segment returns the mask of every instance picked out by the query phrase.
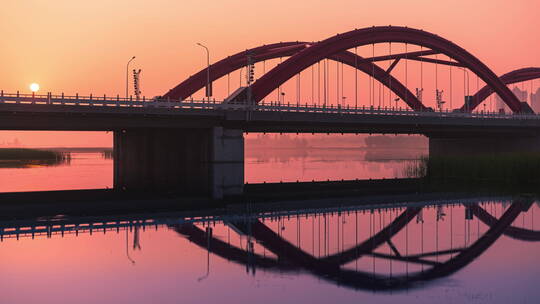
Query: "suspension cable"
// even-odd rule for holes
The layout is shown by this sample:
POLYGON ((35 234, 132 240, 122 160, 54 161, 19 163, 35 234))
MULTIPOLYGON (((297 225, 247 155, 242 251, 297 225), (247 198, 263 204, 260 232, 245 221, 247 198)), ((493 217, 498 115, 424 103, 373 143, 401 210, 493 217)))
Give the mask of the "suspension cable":
MULTIPOLYGON (((281 84, 280 86, 279 84, 277 93, 278 99, 278 105, 282 103, 280 102, 281 98, 281 84)), ((282 57, 280 57, 280 65, 282 62, 282 57)))
MULTIPOLYGON (((405 86, 408 90, 408 54, 407 56, 408 49, 408 45, 409 44, 405 43, 405 86)), ((406 94, 405 97, 405 103, 408 104, 408 94, 406 94)))
POLYGON ((317 67, 318 73, 318 84, 317 88, 318 94, 317 106, 319 106, 321 101, 321 84, 320 65, 320 61, 318 61, 317 66, 318 64, 318 69, 317 67))
POLYGON ((336 61, 336 81, 337 79, 336 86, 336 105, 340 105, 340 88, 339 90, 340 82, 340 76, 339 65, 339 61, 336 61))
MULTIPOLYGON (((374 74, 374 65, 372 65, 372 73, 370 81, 370 106, 373 107, 374 105, 374 80, 373 82, 374 74)), ((373 42, 372 45, 372 57, 375 57, 374 44, 373 42)))
MULTIPOLYGON (((391 72, 390 70, 388 74, 389 82, 389 98, 390 106, 392 103, 392 81, 391 72)), ((389 42, 389 55, 392 55, 392 42, 389 42)), ((389 69, 390 67, 391 66, 393 62, 391 60, 389 63, 389 69)), ((396 102, 396 110, 397 108, 397 100, 396 102)), ((397 60, 396 58, 395 60, 397 60)))
MULTIPOLYGON (((438 93, 438 65, 439 64, 435 63, 435 78, 436 90, 438 93)), ((435 57, 436 61, 438 59, 438 55, 436 54, 435 53, 435 57)))
MULTIPOLYGON (((477 74, 475 74, 476 76, 476 87, 475 92, 476 92, 475 95, 477 99, 479 97, 476 94, 478 92, 479 88, 479 81, 480 79, 477 74)), ((485 113, 486 105, 488 104, 484 103, 484 111, 485 113)))
POLYGON ((231 96, 230 95, 230 73, 227 73, 227 95, 228 95, 227 97, 231 96))
POLYGON ((358 98, 358 73, 357 57, 358 59, 357 51, 357 47, 355 47, 355 83, 355 109, 357 108, 358 98))
POLYGON ((340 62, 341 70, 341 95, 342 105, 344 108, 345 104, 344 87, 344 81, 345 83, 344 76, 344 69, 343 62, 340 62))
MULTIPOLYGON (((436 93, 436 106, 437 110, 442 110, 442 104, 440 104, 442 97, 442 95, 440 98, 438 87, 438 64, 436 61, 435 66, 435 75, 436 93)), ((438 54, 435 54, 435 59, 437 60, 438 58, 438 54)))
POLYGON ((380 82, 378 82, 379 88, 378 101, 379 99, 379 108, 384 107, 384 100, 382 101, 383 103, 381 106, 381 98, 382 87, 380 82))
POLYGON ((453 85, 452 80, 452 71, 453 67, 451 66, 449 66, 449 79, 450 85, 449 90, 450 98, 449 102, 449 106, 452 111, 453 108, 452 104, 453 96, 452 89, 453 85))
MULTIPOLYGON (((420 89, 423 90, 423 58, 424 57, 420 56, 420 79, 421 77, 420 82, 420 89)), ((423 52, 423 46, 421 46, 421 52, 423 52)))
MULTIPOLYGON (((266 68, 265 66, 266 60, 263 60, 263 74, 262 74, 263 76, 266 72, 266 68)), ((266 96, 262 99, 263 104, 264 104, 266 96)))
MULTIPOLYGON (((466 71, 464 67, 463 69, 463 86, 464 96, 467 96, 466 86, 467 88, 466 81, 466 71)), ((468 106, 467 107, 468 109, 468 106)))
POLYGON ((297 106, 301 105, 300 104, 301 92, 300 81, 301 73, 298 73, 296 79, 296 92, 297 106))
POLYGON ((326 69, 328 61, 325 59, 324 58, 323 65, 323 91, 324 97, 323 102, 323 106, 326 107, 326 69))
POLYGON ((312 65, 311 68, 311 103, 313 106, 314 102, 314 65, 312 65))

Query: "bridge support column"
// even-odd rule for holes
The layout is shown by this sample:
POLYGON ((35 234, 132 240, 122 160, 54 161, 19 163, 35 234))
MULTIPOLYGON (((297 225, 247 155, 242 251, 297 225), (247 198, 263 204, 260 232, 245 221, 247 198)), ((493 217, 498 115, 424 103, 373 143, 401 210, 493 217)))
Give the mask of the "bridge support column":
POLYGON ((523 153, 540 152, 540 136, 531 135, 529 136, 499 136, 489 135, 476 137, 455 135, 457 136, 429 136, 429 152, 430 156, 469 156, 496 155, 512 153, 523 153))
POLYGON ((240 195, 243 193, 244 181, 244 139, 242 130, 237 130, 225 129, 221 127, 214 127, 212 130, 212 153, 210 156, 212 182, 212 194, 213 198, 218 199, 228 196, 240 195))
POLYGON ((183 195, 206 196, 219 200, 225 196, 242 194, 244 181, 243 136, 242 131, 224 129, 220 127, 201 129, 162 129, 158 128, 130 129, 114 131, 114 188, 132 191, 171 192, 183 195))

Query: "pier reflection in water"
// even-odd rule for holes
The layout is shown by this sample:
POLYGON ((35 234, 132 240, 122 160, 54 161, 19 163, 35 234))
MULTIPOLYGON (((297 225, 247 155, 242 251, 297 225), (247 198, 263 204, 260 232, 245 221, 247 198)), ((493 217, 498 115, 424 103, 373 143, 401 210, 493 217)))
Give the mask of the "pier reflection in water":
POLYGON ((460 302, 493 303, 535 303, 540 294, 535 282, 540 278, 540 267, 536 261, 539 251, 540 231, 535 230, 540 212, 538 203, 527 199, 514 200, 499 198, 404 204, 392 207, 351 207, 289 211, 255 211, 255 204, 250 212, 203 212, 196 216, 180 214, 157 217, 152 215, 136 217, 71 218, 59 217, 48 219, 2 222, 0 252, 3 276, 0 280, 1 297, 10 303, 28 303, 38 299, 42 303, 56 303, 59 298, 78 303, 113 302, 145 303, 155 301, 162 303, 219 301, 223 302, 254 301, 264 303, 308 301, 312 303, 368 301, 405 303, 460 302))

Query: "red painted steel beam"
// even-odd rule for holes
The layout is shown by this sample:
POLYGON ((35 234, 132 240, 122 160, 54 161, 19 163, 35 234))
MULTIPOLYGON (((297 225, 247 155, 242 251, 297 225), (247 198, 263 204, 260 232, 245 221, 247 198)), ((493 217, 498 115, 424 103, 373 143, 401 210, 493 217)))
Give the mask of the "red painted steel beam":
POLYGON ((319 61, 332 55, 360 46, 384 42, 407 43, 422 46, 441 53, 460 63, 477 75, 498 94, 513 112, 522 112, 522 106, 519 100, 497 76, 494 72, 469 52, 448 40, 428 32, 404 27, 395 27, 385 26, 359 29, 335 36, 314 44, 292 56, 257 80, 252 86, 252 98, 256 102, 261 100, 275 89, 294 76, 319 61))
MULTIPOLYGON (((234 71, 243 67, 247 64, 247 55, 251 54, 253 62, 258 62, 283 57, 291 56, 312 45, 307 42, 286 42, 264 46, 244 51, 222 60, 210 66, 211 81, 218 79, 234 71)), ((394 93, 407 103, 412 109, 419 110, 429 110, 416 97, 413 93, 409 90, 397 79, 390 75, 383 69, 359 56, 347 51, 344 51, 327 57, 329 59, 341 62, 359 70, 366 74, 373 76, 375 79, 391 89, 394 93)), ((178 85, 163 96, 165 98, 184 100, 205 86, 207 81, 205 68, 178 85)))
POLYGON ((394 60, 387 70, 386 69, 386 73, 390 74, 392 70, 396 67, 400 60, 399 58, 395 60, 394 60))
POLYGON ((439 52, 431 50, 427 50, 423 51, 419 51, 403 53, 399 53, 395 54, 379 56, 365 58, 366 61, 374 62, 379 61, 391 60, 396 59, 406 59, 404 58, 411 59, 420 56, 425 56, 439 54, 439 52))
POLYGON ((430 58, 418 57, 412 57, 414 58, 409 58, 407 59, 418 61, 432 63, 444 65, 460 67, 464 67, 462 63, 451 61, 443 60, 430 58))
MULTIPOLYGON (((241 68, 247 65, 247 61, 246 59, 248 54, 252 56, 259 61, 275 58, 274 54, 278 51, 282 57, 291 56, 307 46, 306 43, 292 42, 282 42, 273 44, 266 45, 240 52, 232 56, 225 58, 220 61, 213 64, 210 67, 211 82, 224 76, 231 72, 241 68), (265 56, 265 54, 270 54, 265 56)), ((165 98, 184 100, 205 86, 207 82, 207 73, 205 68, 187 79, 162 96, 165 98)))

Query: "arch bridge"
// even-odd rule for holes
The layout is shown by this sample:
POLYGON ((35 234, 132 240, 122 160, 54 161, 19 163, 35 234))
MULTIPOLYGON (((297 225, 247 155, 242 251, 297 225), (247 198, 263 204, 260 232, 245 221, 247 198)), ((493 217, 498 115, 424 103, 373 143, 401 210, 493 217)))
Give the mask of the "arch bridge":
POLYGON ((484 62, 452 41, 426 31, 404 27, 382 26, 352 30, 321 41, 279 42, 246 50, 215 62, 177 85, 162 96, 150 99, 144 97, 126 98, 101 96, 16 94, 0 93, 0 130, 82 130, 113 131, 115 152, 114 188, 156 191, 178 191, 186 194, 209 195, 215 198, 243 194, 243 134, 249 132, 422 134, 430 138, 430 155, 463 155, 503 153, 521 151, 540 151, 540 117, 534 113, 526 101, 519 99, 507 85, 529 82, 532 90, 535 79, 540 78, 540 68, 532 67, 518 69, 498 77, 484 62), (202 100, 193 99, 204 87, 211 96, 213 83, 227 80, 226 94, 219 101, 208 96, 202 100), (463 72, 463 103, 452 104, 453 88, 458 74, 451 71, 463 72), (492 95, 497 95, 511 112, 489 111, 485 106, 492 95), (283 88, 296 81, 296 99, 286 94, 283 88), (424 89, 431 83, 435 90, 433 101, 425 98, 424 89), (238 88, 229 86, 232 73, 240 73, 238 88), (409 73, 414 67, 419 68, 413 75, 420 80, 415 89, 409 73), (389 51, 375 54, 375 45, 388 47, 389 51), (470 83, 476 77, 477 93, 470 93, 470 83), (263 73, 255 78, 254 67, 262 65, 263 73), (336 71, 331 74, 329 62, 335 62, 336 71), (360 84, 362 77, 369 81, 368 87, 360 84), (449 101, 442 93, 450 92, 449 101), (242 72, 248 79, 242 81, 242 72), (346 66, 350 73, 343 72, 346 66))

